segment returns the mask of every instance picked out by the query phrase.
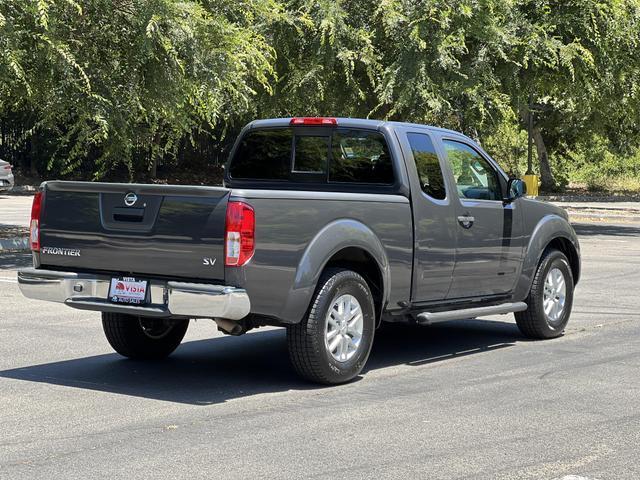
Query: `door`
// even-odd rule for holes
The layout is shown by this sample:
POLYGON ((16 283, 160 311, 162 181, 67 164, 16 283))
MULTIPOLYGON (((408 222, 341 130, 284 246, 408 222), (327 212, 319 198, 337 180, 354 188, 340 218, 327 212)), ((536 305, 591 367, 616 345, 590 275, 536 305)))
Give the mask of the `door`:
POLYGON ((487 159, 472 145, 461 140, 442 138, 442 144, 455 187, 456 258, 452 282, 448 299, 471 297, 498 295, 510 292, 514 286, 522 249, 520 240, 522 228, 521 214, 517 207, 519 202, 504 204, 500 174, 494 165, 487 159))
POLYGON ((424 131, 412 131, 408 129, 399 131, 400 142, 409 172, 411 185, 414 232, 414 263, 412 283, 412 303, 436 301, 445 299, 450 288, 455 258, 455 240, 456 228, 452 208, 452 196, 447 187, 443 173, 443 166, 438 156, 431 136, 424 131))

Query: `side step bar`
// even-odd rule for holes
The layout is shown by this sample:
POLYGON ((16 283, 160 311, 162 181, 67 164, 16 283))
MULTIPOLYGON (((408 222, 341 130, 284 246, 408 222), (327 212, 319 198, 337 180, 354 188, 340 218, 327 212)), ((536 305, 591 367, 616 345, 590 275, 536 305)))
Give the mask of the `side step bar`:
POLYGON ((438 312, 423 312, 417 315, 416 319, 419 324, 426 325, 440 322, 473 318, 490 315, 506 314, 510 313, 523 311, 528 308, 526 303, 522 302, 516 302, 514 303, 507 303, 491 306, 480 307, 438 312))

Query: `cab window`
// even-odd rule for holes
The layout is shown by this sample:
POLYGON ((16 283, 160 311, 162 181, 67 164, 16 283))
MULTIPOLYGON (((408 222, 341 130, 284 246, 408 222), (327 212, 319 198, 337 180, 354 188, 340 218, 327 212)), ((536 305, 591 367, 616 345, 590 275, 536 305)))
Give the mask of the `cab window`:
POLYGON ((394 176, 392 162, 385 139, 379 132, 363 130, 347 129, 340 129, 332 134, 332 153, 329 174, 329 182, 380 184, 393 184, 394 176))
POLYGON ((423 192, 433 199, 442 200, 446 199, 446 192, 444 178, 436 151, 429 135, 416 133, 408 133, 407 136, 412 152, 423 192))

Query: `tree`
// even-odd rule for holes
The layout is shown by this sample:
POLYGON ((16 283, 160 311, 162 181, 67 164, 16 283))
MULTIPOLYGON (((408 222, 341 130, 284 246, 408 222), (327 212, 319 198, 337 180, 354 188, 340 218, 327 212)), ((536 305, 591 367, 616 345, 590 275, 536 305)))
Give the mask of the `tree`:
POLYGON ((354 3, 343 0, 148 0, 6 0, 0 4, 0 155, 17 155, 25 168, 85 178, 153 176, 159 161, 167 162, 205 144, 216 157, 224 154, 241 126, 252 118, 297 115, 359 116, 434 124, 460 130, 477 139, 488 138, 503 151, 514 151, 526 126, 530 95, 535 104, 534 136, 544 190, 556 188, 555 174, 574 148, 605 140, 611 150, 630 155, 640 144, 640 60, 637 54, 640 38, 640 0, 362 0, 354 3), (500 132, 509 132, 510 140, 499 146, 500 132))
POLYGON ((79 4, 72 0, 6 0, 0 8, 0 117, 6 117, 17 111, 28 112, 23 135, 47 143, 47 164, 39 167, 67 173, 80 169, 91 172, 98 179, 119 166, 125 165, 131 179, 138 172, 152 170, 159 159, 175 154, 182 139, 191 139, 194 133, 221 128, 229 118, 254 108, 252 101, 257 88, 270 89, 274 53, 261 34, 261 26, 276 17, 281 7, 270 0, 257 0, 245 3, 216 1, 216 8, 207 8, 197 1, 152 0, 148 2, 93 0, 79 4))
POLYGON ((375 102, 374 89, 379 62, 373 44, 374 35, 370 28, 371 16, 377 2, 366 0, 355 2, 324 0, 313 2, 294 0, 286 3, 287 19, 273 25, 269 39, 277 53, 276 68, 276 80, 273 86, 273 94, 261 95, 260 116, 330 115, 362 117, 368 115, 375 102))
MULTIPOLYGON (((639 86, 637 49, 640 13, 638 0, 613 0, 578 2, 559 2, 554 0, 484 1, 471 3, 465 0, 399 1, 389 0, 381 3, 374 13, 376 30, 375 47, 380 59, 382 75, 375 87, 379 102, 373 113, 385 117, 440 124, 462 130, 473 136, 490 134, 515 111, 524 126, 527 122, 529 96, 533 95, 538 106, 533 135, 539 160, 543 189, 552 190, 557 188, 549 160, 548 143, 555 149, 560 148, 560 139, 567 135, 574 141, 605 131, 615 137, 625 137, 634 132, 633 122, 626 120, 624 129, 619 129, 621 103, 636 112, 639 86)), ((637 145, 637 133, 632 141, 637 145)))
MULTIPOLYGON (((634 52, 637 47, 640 15, 640 3, 635 0, 614 0, 579 2, 559 2, 552 0, 528 0, 517 3, 514 23, 518 32, 517 39, 509 56, 518 65, 512 75, 503 76, 504 91, 508 92, 514 105, 519 111, 522 122, 526 125, 528 96, 532 94, 538 105, 533 135, 540 164, 542 186, 543 190, 554 190, 556 186, 548 156, 549 143, 556 150, 562 140, 572 142, 608 130, 611 134, 611 117, 600 115, 604 111, 609 111, 611 105, 620 105, 620 100, 626 96, 619 91, 620 77, 626 77, 638 68, 638 60, 634 52)), ((639 86, 635 77, 635 91, 639 86)))

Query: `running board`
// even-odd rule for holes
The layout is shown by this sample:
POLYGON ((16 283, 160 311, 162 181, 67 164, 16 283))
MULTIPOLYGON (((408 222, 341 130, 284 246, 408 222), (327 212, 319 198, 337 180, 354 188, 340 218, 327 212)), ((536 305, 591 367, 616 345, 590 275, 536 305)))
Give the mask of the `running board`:
POLYGON ((497 305, 438 312, 423 312, 417 315, 416 319, 419 324, 426 325, 440 322, 473 318, 490 315, 497 315, 523 311, 528 308, 526 303, 522 302, 506 303, 497 305))

